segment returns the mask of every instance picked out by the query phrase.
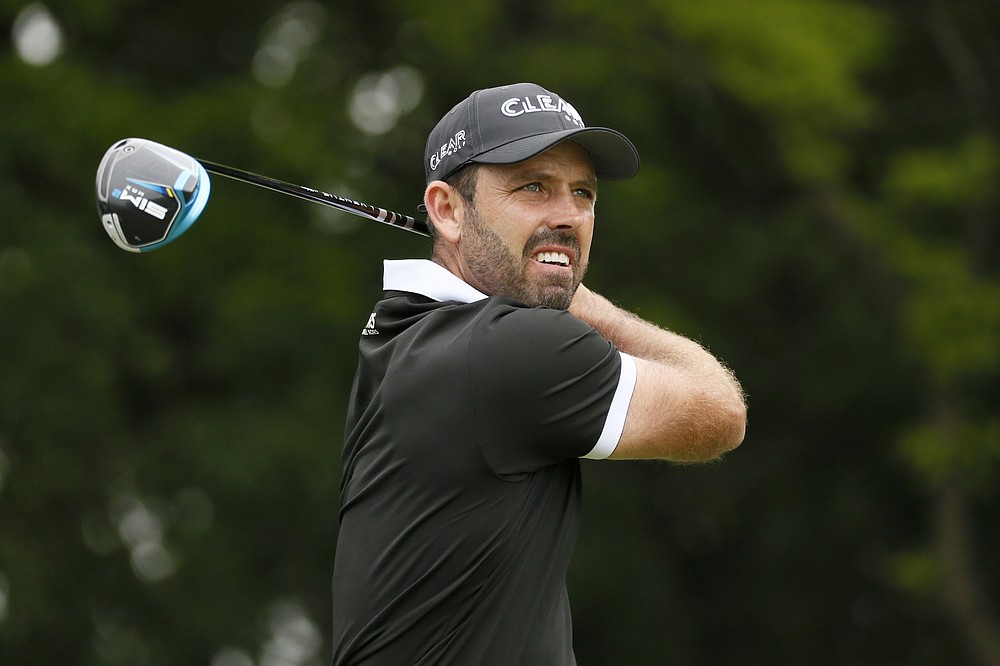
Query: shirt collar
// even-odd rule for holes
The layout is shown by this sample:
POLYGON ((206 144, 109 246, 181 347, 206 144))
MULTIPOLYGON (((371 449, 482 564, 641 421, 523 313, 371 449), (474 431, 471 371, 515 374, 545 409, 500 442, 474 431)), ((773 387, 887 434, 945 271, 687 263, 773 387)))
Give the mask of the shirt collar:
POLYGON ((406 260, 384 260, 383 288, 387 291, 399 291, 416 293, 438 301, 457 301, 463 303, 471 303, 488 297, 443 267, 429 260, 421 259, 408 259, 406 260))

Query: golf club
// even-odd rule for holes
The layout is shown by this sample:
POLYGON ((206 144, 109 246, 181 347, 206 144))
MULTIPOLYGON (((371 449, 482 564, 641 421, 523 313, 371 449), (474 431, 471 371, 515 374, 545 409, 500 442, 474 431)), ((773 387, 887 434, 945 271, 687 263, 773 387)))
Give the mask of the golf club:
POLYGON ((189 228, 205 208, 211 189, 208 172, 282 193, 423 235, 428 235, 427 222, 408 216, 303 186, 293 184, 208 161, 196 159, 180 151, 146 139, 130 138, 118 141, 109 148, 98 167, 96 178, 97 203, 105 231, 120 248, 132 252, 147 252, 172 242, 189 228))

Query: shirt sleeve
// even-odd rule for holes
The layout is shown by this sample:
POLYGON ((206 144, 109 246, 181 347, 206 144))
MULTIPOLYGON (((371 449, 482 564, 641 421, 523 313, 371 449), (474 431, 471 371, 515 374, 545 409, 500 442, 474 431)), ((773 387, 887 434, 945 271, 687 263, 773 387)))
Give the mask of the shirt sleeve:
POLYGON ((609 457, 615 450, 623 432, 629 406, 636 385, 637 371, 634 357, 619 351, 622 363, 618 384, 600 438, 591 451, 582 457, 600 460, 609 457))
POLYGON ((497 474, 513 474, 532 471, 573 457, 607 458, 615 449, 621 434, 635 382, 635 363, 589 326, 566 311, 506 305, 492 308, 479 321, 470 346, 470 366, 475 431, 487 462, 497 474))

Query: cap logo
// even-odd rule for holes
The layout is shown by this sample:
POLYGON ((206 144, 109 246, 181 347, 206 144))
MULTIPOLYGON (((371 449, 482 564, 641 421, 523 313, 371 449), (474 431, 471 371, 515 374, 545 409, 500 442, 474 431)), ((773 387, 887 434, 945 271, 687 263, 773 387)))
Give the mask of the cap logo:
POLYGON ((438 168, 445 157, 455 154, 466 145, 466 132, 464 129, 459 131, 436 151, 429 159, 430 170, 434 171, 438 168))
POLYGON ((513 118, 529 113, 546 112, 563 113, 566 120, 580 127, 585 127, 583 119, 573 106, 557 96, 540 94, 533 96, 517 97, 508 99, 502 103, 500 109, 503 115, 513 118))

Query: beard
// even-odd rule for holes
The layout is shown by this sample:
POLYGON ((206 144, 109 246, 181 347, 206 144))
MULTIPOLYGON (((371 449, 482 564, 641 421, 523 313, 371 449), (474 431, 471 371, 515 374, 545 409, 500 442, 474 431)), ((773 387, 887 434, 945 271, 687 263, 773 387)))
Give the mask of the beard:
POLYGON ((544 229, 536 232, 529 240, 520 256, 494 231, 488 227, 477 209, 472 205, 468 210, 467 227, 468 232, 464 238, 464 252, 468 269, 482 291, 488 295, 504 296, 533 307, 541 306, 564 310, 568 309, 578 286, 582 282, 587 266, 580 255, 579 241, 573 232, 544 229), (561 276, 543 276, 532 281, 528 279, 525 269, 536 248, 552 244, 572 248, 577 259, 572 265, 572 273, 561 276))

